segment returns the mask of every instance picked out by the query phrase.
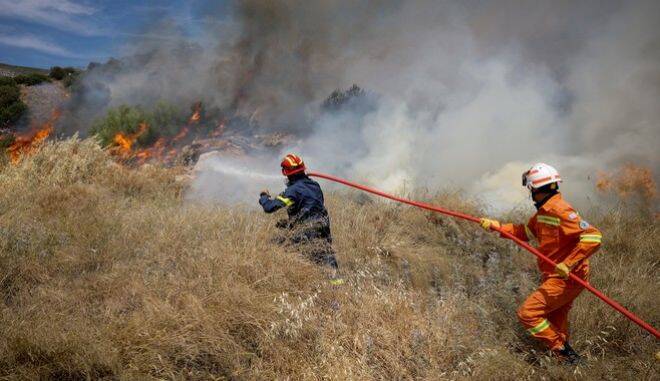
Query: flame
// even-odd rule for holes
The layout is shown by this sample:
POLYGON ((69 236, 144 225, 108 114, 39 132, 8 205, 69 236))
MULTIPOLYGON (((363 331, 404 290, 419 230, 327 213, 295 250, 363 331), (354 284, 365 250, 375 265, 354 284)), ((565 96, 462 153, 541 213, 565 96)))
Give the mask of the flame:
POLYGON ((110 152, 123 160, 125 164, 134 165, 140 165, 149 162, 156 162, 167 165, 179 163, 179 157, 186 157, 192 152, 215 150, 223 150, 241 151, 241 148, 222 138, 226 131, 227 119, 222 118, 215 129, 209 129, 205 119, 204 125, 198 126, 202 121, 203 107, 201 102, 195 102, 191 108, 192 114, 186 123, 178 130, 175 136, 159 138, 154 144, 148 147, 135 147, 137 139, 150 127, 145 123, 141 123, 138 131, 132 134, 118 133, 113 137, 113 142, 110 152))
POLYGON ((190 124, 194 124, 200 121, 201 117, 202 102, 196 102, 193 106, 193 113, 189 119, 188 123, 190 124))
POLYGON ((654 199, 657 195, 657 187, 653 179, 652 171, 648 168, 631 164, 626 164, 618 169, 615 173, 599 172, 597 176, 596 186, 599 191, 604 193, 611 192, 616 193, 619 197, 624 199, 636 194, 640 195, 643 199, 648 200, 654 199))
POLYGON ((18 163, 23 156, 31 153, 45 141, 54 131, 54 125, 61 115, 61 111, 57 109, 52 112, 52 114, 48 121, 34 131, 21 135, 16 136, 14 142, 7 149, 11 162, 14 164, 18 163))
POLYGON ((201 116, 199 111, 195 111, 191 117, 190 118, 189 123, 191 123, 191 124, 200 120, 201 116))
POLYGON ((135 155, 141 165, 142 164, 151 159, 158 160, 163 160, 163 152, 167 141, 163 138, 159 138, 153 146, 148 148, 142 149, 137 151, 135 155))
POLYGON ((172 138, 172 142, 175 143, 181 140, 187 135, 189 131, 189 127, 184 127, 177 135, 172 138))
POLYGON ((111 152, 116 155, 124 157, 130 157, 132 153, 132 147, 136 140, 143 134, 148 130, 148 124, 144 122, 139 124, 139 128, 137 132, 132 134, 125 134, 120 132, 115 135, 113 140, 116 146, 112 148, 111 152))

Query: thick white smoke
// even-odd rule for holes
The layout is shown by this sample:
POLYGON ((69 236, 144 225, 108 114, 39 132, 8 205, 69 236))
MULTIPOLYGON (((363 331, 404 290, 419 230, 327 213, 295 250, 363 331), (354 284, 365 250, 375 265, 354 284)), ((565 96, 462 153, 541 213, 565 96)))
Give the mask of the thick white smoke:
MULTIPOLYGON (((289 150, 299 153, 313 168, 361 180, 394 192, 405 186, 463 187, 499 208, 527 202, 520 185, 520 172, 533 163, 542 160, 558 167, 565 178, 564 189, 583 201, 592 193, 595 171, 610 170, 627 161, 650 167, 658 176, 660 135, 660 4, 656 1, 559 1, 539 4, 514 2, 455 2, 424 0, 286 1, 245 0, 236 2, 231 20, 207 31, 218 36, 213 48, 186 44, 179 39, 153 41, 136 45, 149 55, 109 80, 111 104, 163 97, 178 101, 204 99, 220 109, 258 115, 261 129, 294 133, 299 139, 264 159, 276 175, 280 156, 289 150), (355 82, 374 95, 375 107, 363 112, 319 113, 318 105, 334 88, 346 88, 355 82)), ((200 169, 221 159, 202 160, 194 194, 215 195, 224 199, 247 199, 248 193, 228 186, 226 181, 212 181, 215 171, 200 169)), ((236 181, 260 183, 249 177, 236 181)))

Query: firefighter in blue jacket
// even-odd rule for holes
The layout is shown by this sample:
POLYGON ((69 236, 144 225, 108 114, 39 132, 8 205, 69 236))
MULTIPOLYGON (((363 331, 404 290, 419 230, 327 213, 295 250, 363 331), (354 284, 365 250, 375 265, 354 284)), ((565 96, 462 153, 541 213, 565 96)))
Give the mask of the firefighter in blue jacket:
MULTIPOLYGON (((297 246, 306 257, 318 264, 330 266, 334 271, 339 268, 331 245, 332 243, 329 215, 324 205, 324 199, 322 191, 318 183, 307 176, 305 172, 305 164, 301 158, 293 154, 287 154, 281 162, 282 174, 287 177, 287 186, 284 192, 272 199, 268 191, 261 192, 259 202, 266 213, 272 213, 282 208, 287 208, 288 220, 278 222, 277 227, 287 230, 288 241, 297 246)), ((332 283, 339 283, 338 278, 333 278, 332 283)))

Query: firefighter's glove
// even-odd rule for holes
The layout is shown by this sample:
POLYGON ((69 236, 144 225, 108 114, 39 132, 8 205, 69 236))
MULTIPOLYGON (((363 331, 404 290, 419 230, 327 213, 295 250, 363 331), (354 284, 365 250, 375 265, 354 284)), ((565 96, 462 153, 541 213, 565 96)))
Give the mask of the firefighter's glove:
POLYGON ((260 197, 266 196, 270 198, 271 197, 268 190, 262 190, 260 194, 260 197))
POLYGON ((485 230, 489 230, 494 229, 494 228, 499 229, 501 225, 498 221, 486 218, 481 218, 480 220, 480 224, 485 230))
POLYGON ((570 271, 570 268, 564 263, 560 263, 556 265, 555 270, 556 274, 557 274, 563 279, 568 279, 570 271))

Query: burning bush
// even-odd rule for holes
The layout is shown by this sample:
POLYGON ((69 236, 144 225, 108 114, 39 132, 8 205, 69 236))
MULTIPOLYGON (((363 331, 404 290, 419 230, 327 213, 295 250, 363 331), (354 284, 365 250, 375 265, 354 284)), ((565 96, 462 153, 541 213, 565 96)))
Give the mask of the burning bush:
POLYGON ((31 154, 43 145, 46 140, 55 131, 55 124, 61 115, 60 109, 55 109, 48 120, 43 124, 32 128, 22 133, 9 135, 5 140, 8 145, 5 149, 5 151, 8 155, 11 162, 16 164, 27 155, 31 154))
POLYGON ((219 110, 213 110, 212 117, 207 116, 201 101, 192 104, 188 112, 167 103, 161 102, 148 110, 139 106, 122 106, 110 110, 105 117, 96 121, 90 132, 99 138, 102 144, 125 163, 143 164, 149 162, 157 162, 163 164, 192 164, 200 154, 199 150, 228 149, 235 147, 222 138, 227 125, 240 123, 240 117, 226 121, 219 110))
POLYGON ((167 103, 159 102, 150 111, 140 106, 122 106, 109 110, 104 118, 97 120, 94 124, 90 132, 100 138, 102 146, 113 146, 116 142, 117 134, 131 135, 136 133, 137 145, 146 146, 153 144, 159 138, 172 138, 181 133, 191 118, 188 112, 167 103), (140 126, 147 125, 146 129, 140 126))
POLYGON ((147 144, 155 141, 155 133, 152 128, 153 124, 153 115, 140 106, 128 106, 124 105, 109 110, 104 118, 97 120, 92 126, 90 133, 98 137, 102 145, 106 147, 116 145, 117 141, 117 136, 136 136, 133 140, 140 144, 147 144))

